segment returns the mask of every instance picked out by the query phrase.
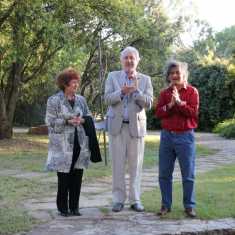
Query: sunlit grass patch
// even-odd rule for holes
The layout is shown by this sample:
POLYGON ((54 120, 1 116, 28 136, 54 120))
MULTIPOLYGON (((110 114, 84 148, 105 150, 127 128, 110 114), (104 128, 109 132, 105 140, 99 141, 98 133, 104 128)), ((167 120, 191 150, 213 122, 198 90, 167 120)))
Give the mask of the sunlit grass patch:
MULTIPOLYGON (((149 135, 145 137, 145 147, 144 166, 146 168, 155 167, 158 163, 158 152, 160 141, 160 140, 159 136, 155 135, 149 135)), ((219 151, 215 149, 211 149, 202 145, 196 144, 196 149, 197 157, 205 157, 210 156, 219 151)))
POLYGON ((27 230, 31 229, 33 225, 39 223, 40 221, 33 219, 27 212, 23 207, 23 201, 27 199, 44 197, 49 195, 56 190, 56 184, 47 182, 43 183, 35 179, 34 180, 24 179, 18 179, 13 177, 7 176, 1 176, 0 181, 0 235, 4 235, 13 234, 17 232, 27 231, 27 230))
MULTIPOLYGON (((45 164, 47 156, 48 140, 48 136, 39 135, 15 134, 15 136, 12 140, 8 140, 0 141, 0 169, 17 169, 25 171, 29 171, 42 172, 45 170, 45 164)), ((110 175, 111 175, 111 171, 110 167, 111 163, 111 157, 109 156, 108 145, 108 136, 106 136, 107 143, 106 150, 107 154, 108 168, 104 164, 105 161, 104 156, 104 145, 103 136, 101 135, 99 140, 100 144, 101 153, 103 157, 103 163, 93 164, 88 170, 85 174, 87 180, 88 179, 110 175)), ((155 135, 149 135, 145 137, 145 147, 144 164, 144 168, 155 167, 158 161, 159 136, 155 135)), ((197 145, 197 156, 208 156, 214 154, 217 150, 207 148, 201 145, 197 145)))
MULTIPOLYGON (((204 174, 199 175, 196 179, 196 193, 197 209, 198 218, 205 219, 213 219, 229 217, 235 217, 235 165, 231 165, 225 167, 214 170, 204 174)), ((172 212, 163 218, 172 219, 181 219, 185 217, 183 211, 184 209, 182 203, 182 186, 181 182, 174 182, 173 201, 172 212)), ((142 196, 143 200, 146 210, 152 212, 157 213, 161 205, 161 200, 160 189, 158 188, 150 192, 145 192, 142 196)))

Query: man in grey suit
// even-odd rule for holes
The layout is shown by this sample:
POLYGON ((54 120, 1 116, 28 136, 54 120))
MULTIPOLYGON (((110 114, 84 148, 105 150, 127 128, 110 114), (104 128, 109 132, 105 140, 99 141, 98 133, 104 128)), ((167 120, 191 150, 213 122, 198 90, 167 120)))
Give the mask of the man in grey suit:
POLYGON ((120 57, 122 66, 122 71, 109 72, 105 85, 105 101, 109 106, 107 114, 109 138, 109 146, 110 154, 112 157, 113 182, 112 186, 113 200, 113 211, 118 212, 123 209, 126 198, 125 169, 126 161, 128 162, 129 184, 129 200, 131 207, 134 211, 141 212, 145 210, 141 203, 140 198, 140 188, 144 151, 144 137, 146 133, 146 116, 145 109, 150 109, 153 101, 153 90, 150 77, 136 71, 140 59, 138 50, 133 47, 126 47, 121 53, 120 57))

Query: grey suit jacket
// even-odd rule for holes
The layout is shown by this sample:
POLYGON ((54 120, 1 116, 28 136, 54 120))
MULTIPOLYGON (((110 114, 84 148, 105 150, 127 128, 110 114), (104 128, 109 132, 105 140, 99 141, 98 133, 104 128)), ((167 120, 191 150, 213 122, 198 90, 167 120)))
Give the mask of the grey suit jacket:
MULTIPOLYGON (((146 132, 146 116, 145 109, 150 109, 152 105, 153 99, 153 90, 151 81, 150 77, 140 73, 137 74, 138 84, 138 91, 130 95, 130 98, 128 103, 129 121, 129 127, 130 133, 132 137, 141 137, 145 136, 146 132)), ((117 135, 120 133, 122 125, 124 109, 124 105, 121 96, 121 89, 125 82, 125 77, 126 75, 124 71, 115 71, 109 73, 105 85, 105 101, 109 106, 106 117, 108 121, 108 130, 109 134, 113 135, 117 135)))

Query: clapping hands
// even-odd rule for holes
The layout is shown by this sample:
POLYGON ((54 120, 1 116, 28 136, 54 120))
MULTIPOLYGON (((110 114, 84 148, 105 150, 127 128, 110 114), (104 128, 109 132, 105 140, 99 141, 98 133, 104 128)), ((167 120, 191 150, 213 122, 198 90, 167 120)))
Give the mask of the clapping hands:
POLYGON ((171 100, 169 104, 168 105, 169 108, 172 108, 179 100, 180 102, 180 99, 178 91, 176 87, 174 85, 173 88, 171 100))
POLYGON ((174 86, 173 88, 172 97, 174 104, 178 102, 180 102, 180 98, 177 88, 174 86))
POLYGON ((132 93, 138 89, 138 83, 136 71, 131 71, 129 72, 128 73, 128 80, 129 78, 132 82, 132 85, 128 85, 125 83, 121 90, 124 95, 128 95, 132 93))
POLYGON ((181 101, 179 93, 177 88, 175 87, 177 86, 173 86, 172 97, 171 96, 171 101, 168 105, 169 108, 173 107, 175 104, 182 105, 183 105, 187 102, 184 101, 181 101))

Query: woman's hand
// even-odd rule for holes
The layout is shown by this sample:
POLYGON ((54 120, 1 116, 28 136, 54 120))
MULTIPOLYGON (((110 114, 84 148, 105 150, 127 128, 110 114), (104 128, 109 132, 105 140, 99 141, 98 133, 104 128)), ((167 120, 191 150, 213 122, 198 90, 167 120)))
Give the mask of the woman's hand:
POLYGON ((177 89, 174 85, 173 90, 172 96, 176 103, 181 100, 180 99, 180 97, 177 89))
POLYGON ((71 119, 67 120, 68 124, 75 126, 77 126, 84 123, 86 121, 84 119, 79 116, 78 116, 76 117, 75 117, 71 119))

